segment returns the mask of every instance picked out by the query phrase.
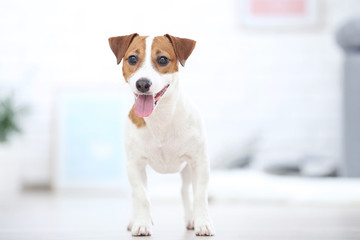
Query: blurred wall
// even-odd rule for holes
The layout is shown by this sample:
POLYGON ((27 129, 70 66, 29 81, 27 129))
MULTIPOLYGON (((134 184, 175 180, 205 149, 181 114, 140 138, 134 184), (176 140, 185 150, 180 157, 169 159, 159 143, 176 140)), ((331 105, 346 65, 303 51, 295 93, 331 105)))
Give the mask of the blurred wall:
POLYGON ((17 0, 0 2, 0 88, 15 88, 20 102, 24 102, 31 106, 31 113, 24 121, 25 133, 22 138, 24 155, 23 174, 25 182, 29 184, 47 184, 52 176, 52 163, 54 156, 54 123, 56 119, 56 94, 64 89, 73 87, 80 88, 107 86, 121 90, 127 87, 122 78, 120 67, 116 63, 107 43, 107 37, 137 32, 143 34, 163 34, 168 33, 197 40, 197 47, 180 76, 183 86, 202 112, 208 130, 210 158, 214 162, 239 158, 246 150, 247 144, 255 139, 256 150, 252 155, 258 166, 276 160, 293 161, 306 155, 319 155, 328 157, 332 161, 338 161, 340 146, 340 105, 342 54, 334 40, 334 32, 347 18, 360 14, 360 0, 336 0, 320 1, 320 20, 318 25, 307 29, 292 29, 283 31, 247 29, 241 26, 239 3, 235 0, 211 1, 76 1, 64 0, 52 1, 36 0, 32 1, 17 0))

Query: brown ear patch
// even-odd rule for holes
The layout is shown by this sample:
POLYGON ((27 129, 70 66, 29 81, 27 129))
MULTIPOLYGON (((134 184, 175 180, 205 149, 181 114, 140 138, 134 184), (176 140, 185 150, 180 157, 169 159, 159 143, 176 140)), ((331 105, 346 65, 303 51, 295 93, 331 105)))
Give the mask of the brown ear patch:
POLYGON ((173 47, 177 57, 181 65, 184 66, 186 61, 191 54, 196 45, 196 41, 190 39, 175 37, 168 34, 163 35, 168 38, 171 43, 173 47))
POLYGON ((147 36, 139 36, 134 39, 133 40, 125 53, 124 57, 123 68, 122 67, 124 77, 126 82, 127 82, 129 77, 138 70, 139 67, 141 67, 145 59, 145 55, 146 41, 147 36), (138 60, 138 61, 136 65, 130 65, 126 60, 132 55, 137 56, 138 60))
POLYGON ((129 115, 128 115, 130 119, 136 126, 138 128, 144 127, 146 124, 146 123, 142 117, 138 117, 135 113, 134 108, 134 106, 133 106, 129 113, 129 115))
POLYGON ((161 36, 159 36, 154 38, 152 45, 151 55, 152 61, 153 66, 155 67, 157 71, 163 74, 173 73, 178 71, 177 57, 173 47, 167 37, 161 36), (165 66, 160 66, 157 61, 159 60, 157 59, 161 57, 164 56, 170 60, 168 64, 165 66))
POLYGON ((121 64, 120 63, 126 52, 131 43, 136 36, 138 36, 137 32, 132 34, 123 36, 113 37, 112 37, 108 39, 110 47, 112 50, 117 59, 117 64, 121 64))

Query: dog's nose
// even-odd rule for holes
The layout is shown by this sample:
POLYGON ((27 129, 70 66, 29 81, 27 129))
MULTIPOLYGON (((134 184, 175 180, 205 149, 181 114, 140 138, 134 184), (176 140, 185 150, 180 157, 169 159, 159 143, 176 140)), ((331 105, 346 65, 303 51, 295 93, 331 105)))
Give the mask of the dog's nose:
POLYGON ((152 83, 149 79, 145 78, 143 78, 139 79, 136 83, 136 87, 140 92, 144 93, 149 91, 150 87, 152 84, 152 83))

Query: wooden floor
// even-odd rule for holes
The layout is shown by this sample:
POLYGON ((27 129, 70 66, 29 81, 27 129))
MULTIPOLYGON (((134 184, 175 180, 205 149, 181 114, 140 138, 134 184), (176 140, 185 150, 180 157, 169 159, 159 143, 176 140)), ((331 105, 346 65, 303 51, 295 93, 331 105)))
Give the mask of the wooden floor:
MULTIPOLYGON (((194 232, 185 230, 182 216, 182 210, 180 202, 153 202, 152 212, 155 225, 153 229, 153 237, 141 237, 143 239, 183 240, 188 239, 223 239, 230 240, 234 239, 245 240, 354 240, 360 240, 360 207, 311 206, 284 206, 280 204, 250 204, 216 203, 211 204, 210 211, 216 230, 216 237, 195 237, 194 232)), ((106 240, 140 239, 139 237, 134 238, 125 230, 130 214, 130 206, 127 200, 107 197, 61 197, 57 196, 28 194, 17 201, 0 205, 0 240, 26 240, 30 239, 39 240, 106 240)))

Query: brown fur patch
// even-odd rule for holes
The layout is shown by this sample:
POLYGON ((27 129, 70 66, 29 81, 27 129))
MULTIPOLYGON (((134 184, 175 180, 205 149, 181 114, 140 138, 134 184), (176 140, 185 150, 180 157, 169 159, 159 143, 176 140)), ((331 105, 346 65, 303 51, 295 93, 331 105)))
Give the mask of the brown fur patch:
POLYGON ((138 117, 135 113, 134 106, 133 106, 129 113, 129 115, 128 115, 130 119, 136 126, 138 128, 144 127, 146 124, 146 123, 142 117, 138 117))
POLYGON ((178 67, 176 54, 172 45, 167 37, 161 36, 157 36, 159 37, 155 37, 153 41, 151 54, 153 66, 157 69, 156 70, 163 74, 169 73, 173 73, 178 71, 178 67), (157 61, 158 57, 160 57, 163 56, 167 57, 170 61, 166 66, 160 66, 157 61))
POLYGON ((138 34, 136 33, 124 36, 112 37, 108 39, 110 47, 117 59, 117 64, 119 64, 122 60, 128 48, 132 41, 138 34))
POLYGON ((148 36, 138 36, 134 38, 126 52, 124 56, 123 69, 123 75, 125 79, 126 83, 127 82, 129 77, 141 66, 144 61, 145 55, 145 50, 146 44, 145 40, 148 36), (136 65, 130 65, 127 60, 131 55, 134 55, 138 57, 138 61, 136 65))
POLYGON ((190 55, 194 49, 196 44, 196 41, 190 39, 184 38, 175 37, 168 34, 166 34, 165 37, 168 38, 172 45, 175 51, 177 58, 182 66, 184 66, 187 59, 190 55))

